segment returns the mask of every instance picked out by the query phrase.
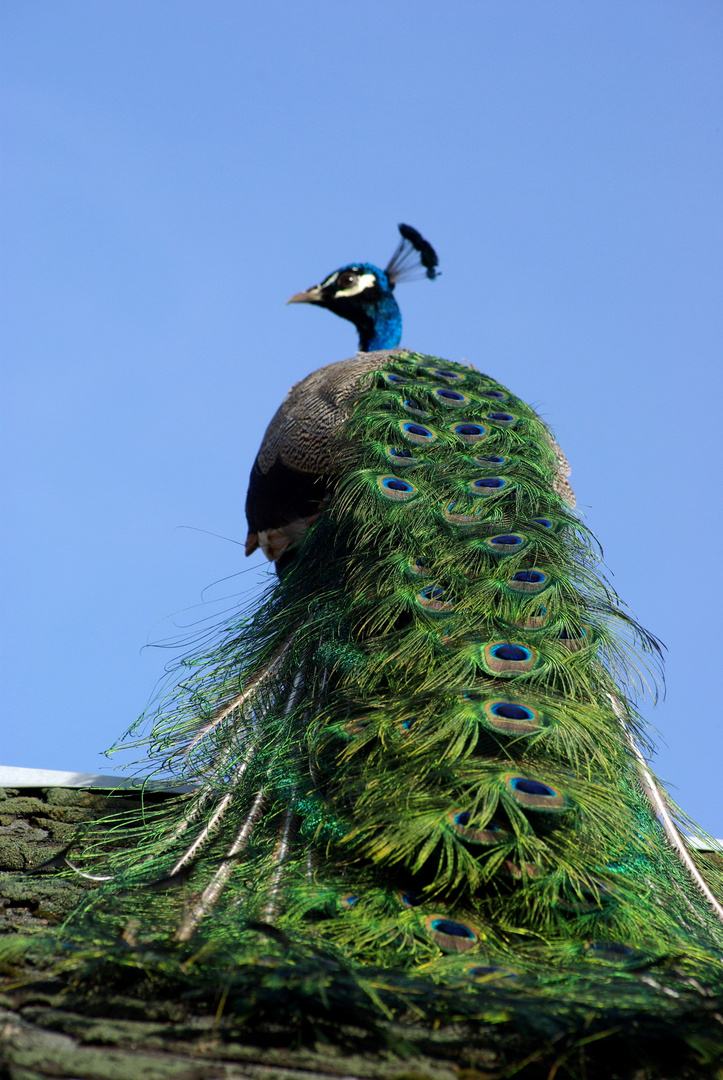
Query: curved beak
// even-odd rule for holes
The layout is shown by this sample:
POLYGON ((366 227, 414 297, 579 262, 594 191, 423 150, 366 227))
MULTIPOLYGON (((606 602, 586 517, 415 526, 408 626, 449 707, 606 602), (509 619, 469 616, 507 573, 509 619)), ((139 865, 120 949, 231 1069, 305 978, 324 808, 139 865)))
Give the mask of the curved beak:
POLYGON ((320 285, 316 285, 306 290, 293 295, 287 302, 287 304, 296 303, 319 303, 323 302, 323 297, 322 290, 320 285))

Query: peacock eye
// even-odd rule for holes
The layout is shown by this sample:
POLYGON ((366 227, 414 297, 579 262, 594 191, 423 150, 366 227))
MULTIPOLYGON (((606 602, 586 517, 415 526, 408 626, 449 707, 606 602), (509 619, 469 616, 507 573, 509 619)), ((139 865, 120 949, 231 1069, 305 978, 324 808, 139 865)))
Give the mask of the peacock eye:
POLYGON ((338 288, 343 289, 349 288, 357 283, 358 275, 353 272, 345 272, 340 274, 336 284, 338 288))

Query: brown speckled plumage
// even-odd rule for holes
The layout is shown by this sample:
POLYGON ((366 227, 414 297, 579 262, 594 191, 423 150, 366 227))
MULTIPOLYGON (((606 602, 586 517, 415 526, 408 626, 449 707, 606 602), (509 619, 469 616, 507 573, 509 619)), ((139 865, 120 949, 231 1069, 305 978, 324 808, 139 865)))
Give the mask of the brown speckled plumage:
POLYGON ((293 386, 268 425, 256 461, 260 472, 265 474, 277 460, 298 471, 321 476, 328 470, 331 441, 341 425, 348 417, 351 406, 363 384, 364 376, 380 368, 393 351, 378 352, 358 353, 354 357, 321 367, 293 386))

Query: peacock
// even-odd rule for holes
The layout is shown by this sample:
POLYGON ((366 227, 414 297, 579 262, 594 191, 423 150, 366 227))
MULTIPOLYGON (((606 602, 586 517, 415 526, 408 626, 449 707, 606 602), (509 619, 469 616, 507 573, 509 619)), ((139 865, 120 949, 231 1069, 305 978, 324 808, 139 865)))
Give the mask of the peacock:
POLYGON ((634 701, 659 671, 659 642, 635 622, 601 573, 596 543, 576 512, 567 462, 547 425, 505 385, 469 365, 401 348, 401 315, 393 292, 400 281, 438 275, 438 256, 417 230, 401 224, 401 242, 385 270, 364 261, 345 265, 288 302, 318 305, 355 324, 360 339, 357 355, 322 367, 293 386, 266 431, 248 483, 246 554, 260 548, 279 572, 263 597, 181 661, 177 685, 159 704, 148 735, 136 724, 129 738, 146 753, 145 775, 185 782, 191 790, 168 801, 88 827, 65 857, 63 872, 99 883, 49 946, 74 993, 99 995, 119 984, 151 998, 161 985, 211 998, 223 988, 224 1009, 252 1026, 283 1014, 288 1024, 353 1018, 358 1026, 391 1024, 412 1045, 414 1031, 447 1025, 470 1043, 492 1028, 512 1032, 522 1058, 542 1045, 563 1047, 556 1068, 592 1041, 611 1048, 604 1076, 707 1075, 723 1052, 723 911, 717 862, 688 852, 678 827, 687 822, 649 769, 649 738, 634 701))

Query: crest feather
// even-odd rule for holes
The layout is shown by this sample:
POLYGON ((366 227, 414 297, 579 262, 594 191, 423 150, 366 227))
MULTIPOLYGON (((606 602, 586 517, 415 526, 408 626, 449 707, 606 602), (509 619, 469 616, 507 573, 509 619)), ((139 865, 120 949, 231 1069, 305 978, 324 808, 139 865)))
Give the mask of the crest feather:
POLYGON ((423 276, 433 279, 438 275, 438 256, 429 242, 425 240, 417 230, 407 224, 399 224, 399 229, 402 239, 385 269, 392 287, 398 283, 418 279, 423 276), (418 271, 424 270, 423 274, 418 271))

